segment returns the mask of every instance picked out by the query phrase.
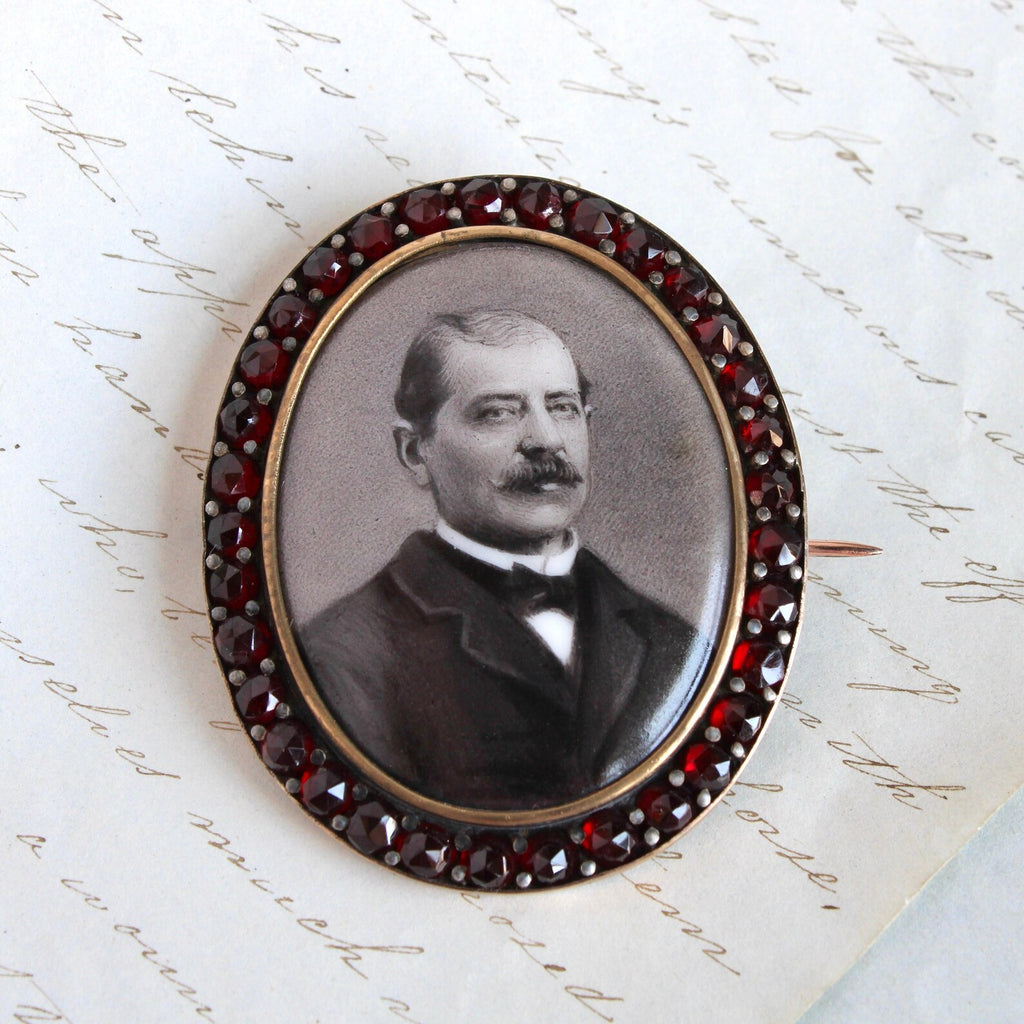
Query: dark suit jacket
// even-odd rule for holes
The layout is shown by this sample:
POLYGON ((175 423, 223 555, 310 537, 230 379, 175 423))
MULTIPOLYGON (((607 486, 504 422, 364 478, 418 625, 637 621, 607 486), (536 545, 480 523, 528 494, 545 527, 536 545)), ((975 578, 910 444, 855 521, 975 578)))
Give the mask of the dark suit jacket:
POLYGON ((437 536, 421 533, 409 537, 393 560, 362 588, 338 600, 297 633, 313 679, 332 713, 365 754, 392 776, 426 796, 463 806, 522 810, 567 802, 611 781, 650 755, 686 706, 709 658, 710 645, 680 618, 634 591, 587 549, 579 550, 575 570, 578 583, 577 669, 568 672, 539 637, 492 594, 445 557, 437 536))

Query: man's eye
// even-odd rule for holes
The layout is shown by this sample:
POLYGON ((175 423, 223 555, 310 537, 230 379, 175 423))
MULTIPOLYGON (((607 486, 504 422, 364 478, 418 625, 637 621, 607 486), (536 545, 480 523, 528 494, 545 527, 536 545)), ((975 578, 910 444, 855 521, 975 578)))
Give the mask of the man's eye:
POLYGON ((515 416, 516 412, 513 408, 505 406, 493 406, 480 409, 476 417, 485 422, 497 423, 506 421, 511 419, 515 416))
POLYGON ((550 408, 551 413, 555 415, 566 416, 575 416, 579 415, 580 411, 579 405, 574 401, 570 400, 565 400, 553 404, 550 408))

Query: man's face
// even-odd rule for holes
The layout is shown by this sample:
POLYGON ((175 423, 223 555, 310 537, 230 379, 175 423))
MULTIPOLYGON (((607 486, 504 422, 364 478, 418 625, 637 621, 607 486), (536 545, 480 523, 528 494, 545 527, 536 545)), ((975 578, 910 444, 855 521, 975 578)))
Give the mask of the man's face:
POLYGON ((504 346, 457 342, 449 351, 446 365, 452 393, 437 413, 433 435, 418 442, 418 451, 442 516, 456 529, 477 540, 515 552, 541 551, 562 541, 566 528, 578 517, 587 496, 589 461, 589 429, 574 362, 562 342, 551 332, 538 326, 524 330, 520 341, 504 346))

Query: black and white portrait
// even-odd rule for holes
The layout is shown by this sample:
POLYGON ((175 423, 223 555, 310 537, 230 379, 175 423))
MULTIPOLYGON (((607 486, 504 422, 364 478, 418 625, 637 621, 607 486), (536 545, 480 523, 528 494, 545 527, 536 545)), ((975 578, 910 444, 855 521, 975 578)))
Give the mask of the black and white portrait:
POLYGON ((731 492, 721 438, 706 395, 666 330, 636 297, 594 267, 563 252, 523 243, 479 242, 421 257, 398 268, 353 305, 324 340, 302 386, 283 449, 278 522, 281 577, 294 632, 308 675, 325 706, 357 748, 387 776, 430 799, 461 807, 516 811, 568 804, 619 779, 654 753, 693 700, 717 646, 734 564, 731 492))

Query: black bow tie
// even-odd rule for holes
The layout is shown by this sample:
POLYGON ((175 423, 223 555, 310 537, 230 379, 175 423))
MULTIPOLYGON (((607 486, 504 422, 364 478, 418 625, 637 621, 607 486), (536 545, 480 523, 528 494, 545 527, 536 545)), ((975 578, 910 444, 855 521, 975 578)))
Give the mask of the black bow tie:
POLYGON ((517 614, 523 616, 550 609, 562 611, 571 616, 576 615, 576 583, 573 575, 552 576, 539 573, 517 563, 511 571, 500 573, 499 596, 509 604, 517 614))

